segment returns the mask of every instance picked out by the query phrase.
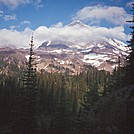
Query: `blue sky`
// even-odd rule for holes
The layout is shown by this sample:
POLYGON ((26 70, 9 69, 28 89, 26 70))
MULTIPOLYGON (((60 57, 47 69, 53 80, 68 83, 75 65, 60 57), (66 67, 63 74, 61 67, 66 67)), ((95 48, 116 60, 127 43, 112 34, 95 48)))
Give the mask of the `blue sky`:
MULTIPOLYGON (((35 33, 35 41, 38 46, 42 41, 49 40, 57 38, 61 35, 65 38, 69 38, 69 30, 65 26, 74 21, 79 20, 84 23, 88 25, 94 32, 98 34, 105 30, 108 36, 112 35, 114 38, 118 32, 119 34, 117 39, 124 41, 126 40, 127 36, 130 31, 125 21, 131 18, 130 11, 130 5, 134 0, 0 0, 0 46, 4 45, 8 45, 10 44, 15 46, 20 47, 26 46, 26 42, 28 41, 31 31, 35 33), (22 38, 25 41, 21 42, 25 45, 17 45, 22 38), (55 34, 55 37, 53 36, 50 34, 55 34), (97 29, 94 28, 97 27, 97 29)), ((78 36, 74 36, 77 41, 78 36)), ((76 29, 71 29, 72 31, 76 29)))

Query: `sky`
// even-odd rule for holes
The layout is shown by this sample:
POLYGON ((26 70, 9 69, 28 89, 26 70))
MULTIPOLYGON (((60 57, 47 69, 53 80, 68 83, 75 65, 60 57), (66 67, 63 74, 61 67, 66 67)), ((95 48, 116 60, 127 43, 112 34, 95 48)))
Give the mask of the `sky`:
POLYGON ((0 47, 6 46, 10 46, 19 48, 24 47, 24 48, 28 47, 32 33, 34 34, 34 42, 36 47, 40 46, 44 41, 51 40, 56 40, 60 39, 63 41, 67 40, 71 42, 78 43, 86 43, 90 40, 100 40, 104 38, 114 38, 126 42, 130 37, 129 35, 130 31, 129 26, 126 22, 126 20, 131 20, 132 16, 130 11, 132 2, 134 4, 134 0, 0 0, 0 47), (88 29, 79 27, 78 26, 70 27, 69 24, 73 22, 78 20, 87 25, 88 25, 88 29))

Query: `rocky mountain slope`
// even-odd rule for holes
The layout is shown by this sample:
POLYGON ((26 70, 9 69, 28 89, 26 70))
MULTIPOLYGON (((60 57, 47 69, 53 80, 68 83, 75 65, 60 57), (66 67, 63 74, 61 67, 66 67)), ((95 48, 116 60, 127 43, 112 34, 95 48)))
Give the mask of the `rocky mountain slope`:
MULTIPOLYGON (((124 60, 129 53, 129 49, 126 44, 120 41, 115 39, 107 38, 95 41, 90 40, 83 44, 81 43, 69 42, 69 40, 65 40, 63 41, 60 37, 55 40, 48 41, 44 41, 39 47, 34 50, 35 54, 35 57, 36 67, 38 71, 45 70, 43 71, 54 72, 62 72, 69 71, 71 75, 72 74, 75 74, 85 69, 85 65, 91 65, 96 67, 101 70, 112 71, 117 65, 118 67, 119 60, 120 58, 121 65, 124 65, 124 60)), ((29 51, 26 49, 12 49, 7 47, 5 48, 0 48, 0 73, 2 73, 4 69, 6 73, 8 69, 9 70, 13 69, 15 67, 9 67, 12 66, 16 66, 16 68, 23 68, 25 64, 28 59, 28 55, 29 51)), ((88 29, 88 26, 84 24, 79 21, 75 21, 68 25, 68 27, 78 27, 88 29)))
MULTIPOLYGON (((69 66, 73 66, 72 72, 73 70, 73 69, 78 71, 84 64, 87 65, 91 65, 97 67, 97 68, 102 70, 103 69, 108 71, 112 71, 117 65, 118 67, 119 57, 122 65, 124 64, 124 60, 129 53, 128 50, 128 48, 124 43, 117 40, 112 39, 108 39, 108 41, 100 42, 93 42, 84 46, 80 46, 78 43, 76 46, 76 44, 69 46, 66 42, 54 41, 51 42, 51 41, 44 42, 36 51, 40 56, 41 59, 48 59, 56 66, 62 66, 70 68, 69 66)), ((45 66, 46 69, 49 66, 45 66)))

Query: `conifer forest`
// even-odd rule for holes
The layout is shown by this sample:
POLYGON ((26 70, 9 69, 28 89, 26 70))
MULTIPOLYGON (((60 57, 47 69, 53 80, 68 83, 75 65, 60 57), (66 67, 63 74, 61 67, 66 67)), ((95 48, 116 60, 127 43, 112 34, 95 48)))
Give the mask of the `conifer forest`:
MULTIPOLYGON (((112 73, 108 72, 104 70, 98 70, 97 68, 90 66, 85 66, 85 70, 81 72, 76 75, 70 75, 67 70, 65 73, 50 73, 43 71, 39 73, 36 69, 34 62, 33 53, 34 55, 33 46, 33 36, 31 39, 29 54, 30 56, 25 68, 22 70, 15 70, 15 74, 8 75, 0 74, 0 134, 134 134, 134 26, 130 26, 132 38, 128 42, 129 47, 131 51, 129 55, 126 60, 126 65, 120 67, 120 62, 118 63, 118 67, 115 68, 112 73)), ((134 22, 134 15, 133 19, 127 22, 133 24, 134 22)), ((134 11, 134 4, 132 8, 134 11)))

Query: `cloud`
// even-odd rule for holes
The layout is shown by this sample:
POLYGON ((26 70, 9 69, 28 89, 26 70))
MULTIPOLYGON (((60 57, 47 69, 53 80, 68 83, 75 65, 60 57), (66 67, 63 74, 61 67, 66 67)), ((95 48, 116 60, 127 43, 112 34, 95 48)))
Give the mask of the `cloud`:
POLYGON ((1 3, 7 6, 8 7, 13 9, 19 6, 20 5, 24 4, 28 4, 32 1, 30 0, 0 0, 0 4, 1 3))
POLYGON ((52 27, 59 28, 63 26, 62 22, 59 22, 51 26, 52 27))
POLYGON ((34 43, 36 47, 40 46, 43 42, 51 40, 52 41, 57 40, 69 42, 76 44, 78 43, 81 44, 86 44, 91 42, 92 41, 104 41, 108 39, 106 38, 112 38, 120 40, 125 41, 127 40, 127 36, 124 32, 124 28, 121 26, 112 28, 100 27, 86 26, 82 27, 78 25, 73 25, 75 26, 66 25, 68 26, 56 27, 51 27, 41 26, 34 30, 34 31, 31 29, 30 28, 26 28, 24 31, 20 32, 16 30, 10 29, 12 30, 5 29, 1 29, 0 32, 0 46, 2 45, 6 45, 6 46, 11 44, 16 46, 17 48, 24 47, 26 48, 29 47, 28 43, 29 43, 32 31, 34 34, 34 43), (7 35, 9 36, 4 36, 7 35))
POLYGON ((16 14, 8 15, 10 14, 5 14, 4 11, 0 10, 0 17, 6 21, 12 20, 16 20, 17 18, 16 19, 16 14))
POLYGON ((21 25, 30 25, 32 23, 28 20, 23 20, 25 21, 21 22, 21 25))
POLYGON ((5 15, 4 18, 5 21, 14 20, 16 20, 16 15, 14 14, 12 15, 5 15))
POLYGON ((19 6, 21 5, 32 4, 33 4, 38 7, 42 7, 44 5, 41 4, 42 0, 0 0, 0 3, 12 9, 14 9, 19 6))
POLYGON ((24 31, 20 32, 15 30, 1 29, 0 32, 0 46, 16 46, 18 48, 24 47, 26 48, 30 46, 28 45, 30 40, 30 38, 32 31, 31 29, 26 28, 24 31), (9 36, 4 36, 7 35, 9 36))
POLYGON ((103 20, 104 20, 110 23, 117 25, 122 25, 126 23, 126 19, 127 21, 130 17, 130 15, 126 13, 127 12, 123 9, 125 8, 113 6, 104 6, 98 5, 96 6, 91 6, 85 7, 76 13, 75 17, 73 17, 73 20, 78 20, 85 21, 89 22, 93 24, 97 22, 99 22, 103 20))
POLYGON ((92 27, 90 26, 86 27, 72 26, 74 27, 67 26, 59 28, 51 28, 53 27, 48 28, 44 26, 40 26, 42 27, 38 27, 34 32, 36 37, 42 42, 46 40, 58 40, 72 42, 78 44, 76 43, 80 43, 83 44, 88 43, 92 41, 96 41, 105 40, 108 38, 114 38, 120 40, 126 41, 127 36, 124 32, 124 28, 120 26, 121 27, 116 27, 108 29, 109 28, 101 27, 92 27))
POLYGON ((14 30, 20 28, 20 26, 18 25, 16 26, 14 25, 9 27, 11 28, 9 29, 14 30))
POLYGON ((43 0, 35 0, 34 5, 38 8, 40 8, 44 6, 42 3, 41 5, 42 1, 43 0))

